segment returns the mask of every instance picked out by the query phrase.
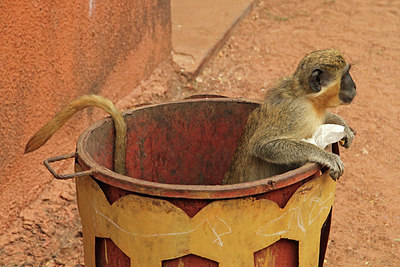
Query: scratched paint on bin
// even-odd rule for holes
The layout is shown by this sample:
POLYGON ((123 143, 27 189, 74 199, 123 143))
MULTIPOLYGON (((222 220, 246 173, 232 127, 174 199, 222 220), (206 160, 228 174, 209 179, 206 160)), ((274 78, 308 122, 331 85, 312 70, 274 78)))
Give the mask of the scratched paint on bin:
POLYGON ((250 198, 213 201, 192 218, 179 208, 165 200, 134 195, 128 195, 122 197, 110 205, 101 189, 95 181, 89 177, 84 177, 77 179, 78 203, 81 215, 84 235, 85 263, 90 267, 94 261, 94 241, 96 236, 110 238, 131 260, 131 266, 159 266, 163 260, 180 257, 190 254, 194 254, 218 262, 220 266, 252 266, 254 262, 254 253, 269 246, 282 238, 297 240, 299 244, 299 266, 318 266, 319 252, 319 245, 321 228, 327 217, 333 204, 333 197, 335 189, 335 184, 327 173, 317 178, 304 184, 297 190, 283 209, 271 200, 250 198))

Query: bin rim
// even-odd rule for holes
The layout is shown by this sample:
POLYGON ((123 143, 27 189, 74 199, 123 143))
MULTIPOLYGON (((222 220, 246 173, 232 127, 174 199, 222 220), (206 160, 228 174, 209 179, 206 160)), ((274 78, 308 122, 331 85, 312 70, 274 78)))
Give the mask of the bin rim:
MULTIPOLYGON (((141 194, 153 196, 175 198, 202 199, 222 199, 252 196, 279 189, 296 183, 318 173, 321 169, 319 165, 315 163, 308 163, 300 167, 282 174, 254 181, 236 184, 224 185, 193 185, 169 184, 143 180, 137 178, 119 174, 97 163, 90 155, 86 149, 85 145, 92 132, 97 128, 111 120, 111 118, 106 118, 96 122, 87 128, 78 138, 76 151, 77 153, 76 160, 83 169, 90 169, 95 171, 90 176, 107 184, 113 186, 126 190, 141 194)), ((255 104, 259 104, 260 102, 238 98, 224 98, 205 98, 181 100, 143 106, 123 112, 124 116, 140 110, 161 106, 187 103, 208 102, 226 102, 255 104)))

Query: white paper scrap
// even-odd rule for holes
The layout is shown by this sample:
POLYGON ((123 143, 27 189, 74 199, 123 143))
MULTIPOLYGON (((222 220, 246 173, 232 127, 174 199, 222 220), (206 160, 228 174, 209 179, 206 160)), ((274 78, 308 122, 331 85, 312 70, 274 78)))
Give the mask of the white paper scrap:
POLYGON ((344 130, 344 126, 333 124, 324 124, 320 126, 319 126, 311 138, 301 140, 315 145, 323 149, 330 144, 337 142, 342 139, 345 135, 344 130))

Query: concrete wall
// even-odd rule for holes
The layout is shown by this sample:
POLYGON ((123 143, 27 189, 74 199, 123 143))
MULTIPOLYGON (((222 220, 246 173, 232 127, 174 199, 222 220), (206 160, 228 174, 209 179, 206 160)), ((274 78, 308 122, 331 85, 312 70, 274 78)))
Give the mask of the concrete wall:
POLYGON ((101 111, 87 111, 76 117, 44 146, 39 151, 23 156, 24 146, 32 134, 36 131, 69 101, 83 94, 95 93, 108 97, 114 101, 126 95, 163 60, 169 60, 171 44, 170 0, 82 0, 60 1, 40 0, 32 1, 24 0, 18 1, 6 0, 0 2, 0 231, 6 227, 25 205, 37 197, 43 187, 50 181, 51 177, 41 163, 44 158, 74 151, 76 141, 79 134, 95 119, 106 115, 101 111))

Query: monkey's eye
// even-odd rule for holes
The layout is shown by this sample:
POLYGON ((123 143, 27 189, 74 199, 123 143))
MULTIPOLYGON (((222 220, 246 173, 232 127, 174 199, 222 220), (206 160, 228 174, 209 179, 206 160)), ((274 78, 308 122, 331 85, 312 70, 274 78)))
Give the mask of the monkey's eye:
POLYGON ((320 84, 321 83, 320 76, 320 75, 316 76, 315 78, 318 84, 319 83, 320 84))
POLYGON ((319 69, 315 69, 317 70, 314 70, 309 78, 309 84, 311 88, 314 92, 320 92, 321 90, 321 75, 324 73, 319 69))

